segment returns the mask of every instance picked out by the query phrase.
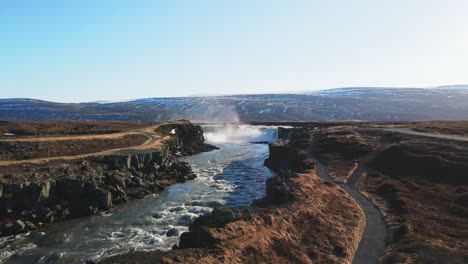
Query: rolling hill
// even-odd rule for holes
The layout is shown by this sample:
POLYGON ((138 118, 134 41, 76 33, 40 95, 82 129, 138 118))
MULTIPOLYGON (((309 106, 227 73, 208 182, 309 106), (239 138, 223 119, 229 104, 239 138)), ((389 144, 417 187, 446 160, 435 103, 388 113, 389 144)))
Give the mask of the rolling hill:
POLYGON ((84 120, 143 121, 154 121, 176 119, 186 119, 205 122, 267 121, 300 121, 315 120, 319 121, 336 120, 375 120, 394 121, 417 120, 468 120, 468 86, 444 86, 429 89, 417 88, 340 88, 324 90, 301 94, 266 94, 164 98, 147 98, 121 102, 60 103, 31 99, 0 99, 0 120, 84 120))

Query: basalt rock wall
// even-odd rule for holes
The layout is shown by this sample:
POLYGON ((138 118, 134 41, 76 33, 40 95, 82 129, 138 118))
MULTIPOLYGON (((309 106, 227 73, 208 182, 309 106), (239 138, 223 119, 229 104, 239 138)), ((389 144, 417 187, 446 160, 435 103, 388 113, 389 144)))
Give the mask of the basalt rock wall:
POLYGON ((109 209, 115 204, 121 203, 133 198, 139 198, 152 193, 159 192, 169 185, 195 178, 194 174, 188 164, 177 160, 177 155, 183 154, 188 155, 215 148, 204 143, 203 133, 200 127, 189 123, 173 125, 165 125, 161 127, 161 133, 168 132, 163 144, 157 150, 139 151, 132 153, 107 156, 96 156, 78 163, 60 164, 64 168, 60 175, 50 173, 46 179, 35 181, 26 181, 18 177, 14 180, 0 179, 0 236, 14 234, 33 229, 57 221, 96 214, 100 211, 109 209), (174 128, 176 132, 171 134, 174 128))
POLYGON ((163 125, 156 128, 156 132, 167 136, 172 136, 174 140, 169 146, 171 150, 175 150, 182 154, 187 155, 194 154, 205 151, 216 149, 214 146, 204 143, 204 137, 202 128, 198 125, 194 125, 188 126, 183 123, 170 123, 172 124, 163 125))
POLYGON ((228 223, 241 220, 246 221, 252 220, 252 212, 255 212, 258 208, 262 208, 278 206, 284 206, 298 199, 292 190, 290 182, 291 178, 295 177, 294 173, 313 168, 315 164, 299 146, 305 144, 304 139, 300 134, 290 134, 290 129, 282 129, 280 138, 285 138, 290 135, 289 140, 283 139, 269 144, 269 156, 265 161, 265 165, 278 173, 266 181, 266 195, 261 199, 254 202, 253 207, 235 208, 219 208, 214 210, 210 213, 200 216, 195 222, 190 225, 190 231, 182 234, 178 248, 215 248, 219 242, 213 235, 210 228, 222 228, 228 223))

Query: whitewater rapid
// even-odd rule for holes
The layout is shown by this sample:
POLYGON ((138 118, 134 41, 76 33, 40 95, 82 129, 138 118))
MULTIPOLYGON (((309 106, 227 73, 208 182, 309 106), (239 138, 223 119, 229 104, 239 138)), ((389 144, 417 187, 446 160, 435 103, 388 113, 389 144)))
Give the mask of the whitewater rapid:
POLYGON ((269 142, 274 141, 278 139, 278 130, 276 127, 268 126, 239 125, 212 125, 210 126, 204 126, 204 132, 205 138, 208 142, 217 143, 238 143, 261 142, 269 142))
POLYGON ((277 129, 270 127, 245 126, 214 126, 204 127, 206 140, 221 149, 181 158, 181 160, 188 162, 197 176, 194 180, 171 186, 161 193, 132 201, 114 208, 111 212, 96 216, 65 221, 47 226, 37 231, 8 237, 0 238, 0 263, 84 263, 88 260, 98 260, 108 257, 133 251, 170 250, 179 240, 181 233, 187 231, 190 223, 197 217, 218 207, 233 206, 248 206, 256 199, 263 197, 265 193, 265 180, 274 174, 262 164, 268 156, 268 145, 249 144, 255 141, 272 141, 277 139, 277 129))

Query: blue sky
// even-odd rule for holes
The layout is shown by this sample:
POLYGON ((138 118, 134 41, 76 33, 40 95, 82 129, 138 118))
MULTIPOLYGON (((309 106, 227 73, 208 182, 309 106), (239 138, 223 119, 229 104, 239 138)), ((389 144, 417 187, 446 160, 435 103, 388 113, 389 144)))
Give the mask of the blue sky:
POLYGON ((158 1, 104 0, 96 1, 0 0, 0 98, 25 97, 68 102, 205 94, 225 94, 306 91, 323 88, 355 86, 386 86, 421 87, 468 83, 468 0, 385 0, 263 1, 257 0, 216 1, 200 0, 158 1))

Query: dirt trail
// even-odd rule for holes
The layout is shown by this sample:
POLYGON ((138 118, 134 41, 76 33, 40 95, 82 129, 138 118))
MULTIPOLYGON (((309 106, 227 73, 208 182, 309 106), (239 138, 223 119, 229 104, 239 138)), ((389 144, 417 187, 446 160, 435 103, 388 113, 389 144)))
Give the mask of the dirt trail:
POLYGON ((369 264, 377 263, 384 252, 387 231, 385 223, 379 210, 363 195, 356 189, 355 184, 365 169, 362 165, 361 167, 362 161, 345 184, 335 183, 328 173, 327 166, 316 159, 314 159, 317 165, 317 175, 323 180, 327 182, 334 183, 350 194, 353 199, 361 206, 366 218, 366 226, 353 260, 353 263, 360 264, 362 263, 369 264))
POLYGON ((150 132, 150 130, 155 128, 160 125, 154 125, 156 126, 151 126, 143 128, 130 130, 121 132, 105 134, 74 135, 58 136, 49 136, 35 137, 13 138, 4 138, 0 139, 0 141, 7 142, 40 142, 55 141, 78 140, 82 140, 105 139, 111 139, 120 138, 129 135, 141 134, 145 132, 150 132))
POLYGON ((436 134, 424 132, 420 132, 412 130, 409 128, 385 128, 384 131, 388 131, 393 132, 405 134, 419 136, 435 138, 442 139, 458 141, 463 141, 468 142, 468 137, 458 136, 452 135, 436 134))
MULTIPOLYGON (((357 250, 352 263, 358 264, 365 263, 378 263, 379 259, 384 254, 387 232, 386 225, 382 215, 378 208, 358 190, 357 191, 356 184, 360 177, 366 170, 365 164, 373 156, 367 156, 359 161, 359 165, 345 184, 335 183, 338 185, 344 190, 348 192, 361 207, 365 214, 366 218, 366 226, 357 250)), ((385 128, 382 130, 411 135, 435 138, 440 139, 468 142, 468 138, 466 137, 436 134, 414 131, 408 128, 385 128)), ((317 174, 324 180, 328 182, 333 182, 332 178, 328 175, 327 167, 323 164, 316 160, 317 166, 317 174)))
POLYGON ((55 137, 35 138, 37 139, 33 140, 30 138, 20 139, 16 140, 16 142, 19 140, 23 141, 40 141, 61 140, 80 139, 84 140, 93 139, 102 139, 117 138, 132 134, 140 134, 145 135, 149 139, 140 145, 114 149, 110 149, 98 152, 78 155, 58 156, 54 157, 30 159, 24 160, 4 161, 0 161, 0 166, 8 166, 28 163, 31 164, 35 164, 46 163, 51 161, 62 160, 70 160, 87 158, 93 156, 99 156, 115 154, 122 153, 127 153, 133 151, 145 150, 157 148, 159 146, 159 142, 160 136, 153 131, 162 124, 157 125, 135 130, 112 134, 98 135, 73 136, 55 137))
POLYGON ((386 224, 380 211, 377 207, 356 188, 356 184, 360 177, 367 169, 364 165, 371 157, 369 156, 359 161, 359 165, 345 184, 339 184, 342 188, 352 195, 355 200, 361 207, 366 217, 366 225, 357 250, 354 257, 353 262, 357 264, 364 263, 377 263, 384 252, 386 244, 387 230, 386 224))

